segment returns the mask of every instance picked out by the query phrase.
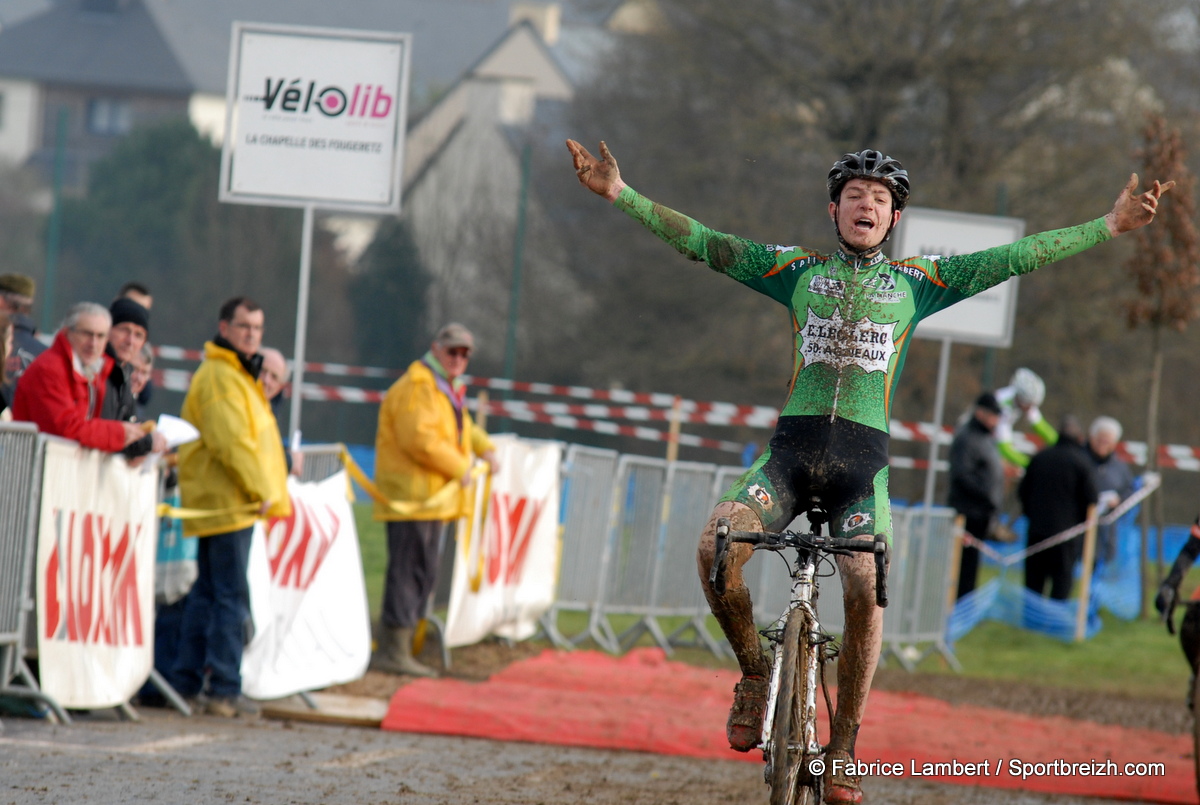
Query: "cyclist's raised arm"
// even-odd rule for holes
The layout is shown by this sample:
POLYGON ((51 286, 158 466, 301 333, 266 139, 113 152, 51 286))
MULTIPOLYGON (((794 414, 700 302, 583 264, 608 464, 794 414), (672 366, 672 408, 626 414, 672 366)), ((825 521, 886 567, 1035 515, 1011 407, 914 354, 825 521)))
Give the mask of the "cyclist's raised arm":
MULTIPOLYGON (((777 248, 713 230, 685 215, 645 198, 622 180, 615 160, 603 141, 600 145, 601 160, 596 159, 577 141, 567 140, 580 183, 593 192, 608 199, 660 238, 689 259, 704 262, 717 271, 745 283, 785 304, 790 295, 794 276, 783 277, 777 269, 777 248)), ((788 246, 786 261, 798 259, 808 253, 788 246)))
POLYGON ((976 252, 937 259, 934 266, 934 276, 948 287, 966 296, 972 296, 1015 276, 1027 274, 1041 267, 1078 253, 1149 223, 1155 218, 1160 196, 1174 186, 1174 182, 1163 183, 1156 180, 1148 190, 1135 195, 1138 179, 1134 173, 1119 195, 1112 210, 1104 216, 1080 225, 1030 235, 1016 242, 976 252))
POLYGON ((610 201, 615 201, 625 185, 621 178, 618 166, 608 149, 605 142, 601 140, 599 148, 601 158, 598 160, 576 141, 568 139, 566 145, 572 156, 576 174, 581 184, 593 192, 604 197, 610 201))
POLYGON ((1138 175, 1134 173, 1119 195, 1112 210, 1106 215, 1104 219, 1112 238, 1149 224, 1155 217, 1160 197, 1174 186, 1175 181, 1161 182, 1156 179, 1148 190, 1139 194, 1134 193, 1138 184, 1138 175))

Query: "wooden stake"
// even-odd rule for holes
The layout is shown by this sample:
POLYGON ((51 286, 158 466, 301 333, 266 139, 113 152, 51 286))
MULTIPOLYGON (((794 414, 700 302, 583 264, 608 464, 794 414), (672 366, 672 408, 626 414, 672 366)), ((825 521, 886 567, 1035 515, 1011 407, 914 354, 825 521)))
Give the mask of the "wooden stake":
POLYGON ((1087 518, 1088 527, 1084 535, 1084 545, 1082 561, 1082 573, 1078 609, 1076 618, 1075 641, 1080 643, 1085 637, 1088 611, 1090 599, 1090 587, 1094 564, 1097 533, 1096 505, 1092 504, 1088 509, 1087 518))
POLYGON ((475 423, 479 429, 486 432, 486 428, 488 413, 489 395, 487 389, 482 389, 477 396, 477 411, 475 419, 475 423))
POLYGON ((666 457, 668 462, 674 462, 678 459, 679 439, 681 431, 682 408, 680 395, 676 395, 672 406, 671 413, 668 438, 668 444, 666 457))

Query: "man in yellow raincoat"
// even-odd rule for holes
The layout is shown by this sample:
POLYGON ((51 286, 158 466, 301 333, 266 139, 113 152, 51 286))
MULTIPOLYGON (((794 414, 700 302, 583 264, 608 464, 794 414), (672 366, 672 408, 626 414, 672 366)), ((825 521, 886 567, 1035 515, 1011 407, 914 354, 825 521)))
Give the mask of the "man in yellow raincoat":
POLYGON ((380 409, 376 442, 376 484, 385 499, 401 505, 391 507, 376 502, 375 519, 387 522, 388 560, 377 648, 370 667, 389 673, 436 677, 437 671, 417 661, 412 654, 413 636, 436 583, 440 537, 447 524, 461 514, 465 497, 460 489, 468 484, 475 455, 488 462, 492 472, 496 470, 494 448, 485 431, 475 426, 465 406, 465 385, 461 379, 474 348, 474 337, 462 324, 450 323, 438 332, 427 354, 411 364, 403 376, 388 390, 380 409))
POLYGON ((179 490, 183 507, 214 512, 209 516, 184 520, 184 536, 202 537, 198 547, 198 578, 185 600, 178 654, 168 679, 180 694, 202 705, 207 713, 224 717, 257 716, 258 705, 242 696, 240 669, 243 651, 251 632, 247 573, 253 524, 262 517, 287 517, 292 510, 286 484, 287 471, 278 427, 259 380, 264 313, 257 302, 238 296, 222 305, 218 325, 219 334, 205 345, 205 359, 193 377, 180 415, 199 430, 200 438, 179 448, 179 490), (208 691, 204 690, 206 668, 208 672, 208 691))

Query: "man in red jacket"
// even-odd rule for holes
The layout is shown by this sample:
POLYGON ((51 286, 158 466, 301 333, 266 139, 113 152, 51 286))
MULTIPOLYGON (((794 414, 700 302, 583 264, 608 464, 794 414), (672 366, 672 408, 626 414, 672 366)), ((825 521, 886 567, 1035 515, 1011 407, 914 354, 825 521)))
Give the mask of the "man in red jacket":
POLYGON ((51 347, 36 358, 20 378, 13 403, 13 420, 34 422, 40 431, 76 441, 85 447, 116 453, 145 434, 141 427, 127 422, 100 419, 108 374, 112 371, 113 360, 104 353, 112 319, 107 309, 95 303, 83 302, 72 307, 51 347))

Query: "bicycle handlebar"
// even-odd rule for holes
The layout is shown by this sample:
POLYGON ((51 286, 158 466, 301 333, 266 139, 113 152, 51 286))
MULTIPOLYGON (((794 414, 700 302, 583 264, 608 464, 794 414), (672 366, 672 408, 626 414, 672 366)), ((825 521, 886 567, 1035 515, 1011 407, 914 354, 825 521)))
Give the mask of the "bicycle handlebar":
POLYGON ((890 548, 884 535, 876 535, 874 541, 831 537, 818 534, 806 534, 794 532, 773 532, 733 531, 727 518, 718 518, 714 558, 709 576, 710 584, 718 594, 724 594, 724 567, 729 543, 734 542, 772 549, 780 549, 786 547, 809 550, 820 550, 830 553, 845 554, 850 552, 873 553, 875 558, 876 580, 876 604, 883 609, 889 604, 886 584, 888 565, 890 561, 890 548))

